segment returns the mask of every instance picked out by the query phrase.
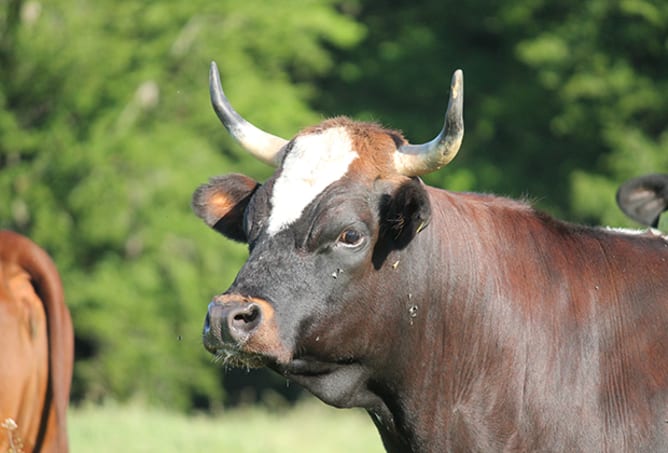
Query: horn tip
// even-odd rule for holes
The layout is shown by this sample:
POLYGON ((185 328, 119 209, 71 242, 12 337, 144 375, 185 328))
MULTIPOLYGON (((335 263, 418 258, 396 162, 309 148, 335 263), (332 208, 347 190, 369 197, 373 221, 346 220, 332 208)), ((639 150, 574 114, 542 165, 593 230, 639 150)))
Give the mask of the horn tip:
POLYGON ((219 72, 218 67, 215 61, 211 61, 209 73, 210 80, 214 79, 219 78, 219 72))
POLYGON ((463 93, 463 72, 461 69, 457 69, 453 74, 451 82, 451 97, 454 99, 460 98, 463 93))

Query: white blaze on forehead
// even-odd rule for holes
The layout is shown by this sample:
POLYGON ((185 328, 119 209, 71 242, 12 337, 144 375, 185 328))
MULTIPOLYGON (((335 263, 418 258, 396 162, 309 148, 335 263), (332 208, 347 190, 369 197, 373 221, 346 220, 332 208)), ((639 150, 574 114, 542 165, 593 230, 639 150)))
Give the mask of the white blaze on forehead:
POLYGON ((283 163, 281 174, 275 182, 271 199, 272 209, 269 219, 267 232, 271 235, 276 233, 300 217, 305 207, 309 204, 328 186, 341 178, 346 174, 351 163, 358 155, 352 147, 352 141, 346 129, 341 127, 333 127, 319 133, 306 135, 297 137, 292 148, 288 153, 283 163))

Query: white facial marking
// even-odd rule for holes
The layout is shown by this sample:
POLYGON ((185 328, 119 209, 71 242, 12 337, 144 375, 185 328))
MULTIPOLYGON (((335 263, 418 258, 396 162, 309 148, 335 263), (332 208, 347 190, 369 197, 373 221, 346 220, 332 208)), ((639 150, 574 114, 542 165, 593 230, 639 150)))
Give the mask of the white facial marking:
POLYGON ((296 139, 292 148, 284 160, 281 174, 275 183, 271 200, 272 210, 269 220, 267 232, 272 236, 300 217, 305 207, 315 199, 325 188, 345 175, 352 161, 358 157, 357 152, 352 149, 352 141, 345 128, 337 127, 327 129, 321 133, 301 136, 296 139))

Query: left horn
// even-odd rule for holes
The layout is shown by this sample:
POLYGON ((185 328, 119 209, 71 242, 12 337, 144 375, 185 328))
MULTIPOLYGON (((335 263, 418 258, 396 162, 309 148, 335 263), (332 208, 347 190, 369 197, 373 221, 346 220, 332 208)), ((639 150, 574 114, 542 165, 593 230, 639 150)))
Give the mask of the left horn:
POLYGON ((254 156, 260 160, 275 167, 279 165, 282 155, 281 151, 287 140, 263 131, 250 123, 240 116, 233 108, 223 92, 218 69, 216 63, 211 63, 209 78, 211 102, 216 113, 222 123, 234 139, 235 139, 248 151, 254 156))
POLYGON ((464 130, 463 117, 463 74, 461 70, 456 70, 452 77, 449 100, 443 127, 438 136, 429 142, 417 145, 407 144, 401 146, 396 152, 394 161, 397 172, 407 176, 417 176, 436 171, 450 162, 456 155, 462 142, 464 130))

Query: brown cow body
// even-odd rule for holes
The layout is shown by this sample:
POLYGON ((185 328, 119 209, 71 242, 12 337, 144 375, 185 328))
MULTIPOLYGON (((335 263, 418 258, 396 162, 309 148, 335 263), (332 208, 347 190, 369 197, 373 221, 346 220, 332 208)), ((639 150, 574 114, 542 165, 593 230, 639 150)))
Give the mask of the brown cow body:
POLYGON ((650 233, 640 236, 566 224, 534 211, 531 207, 503 198, 453 193, 427 187, 433 211, 431 224, 408 248, 389 259, 405 269, 423 269, 425 273, 383 280, 384 291, 417 308, 417 316, 410 320, 407 312, 386 322, 402 333, 384 337, 383 350, 392 351, 385 357, 390 366, 381 373, 390 376, 395 368, 404 371, 386 390, 401 405, 375 419, 389 451, 486 451, 653 452, 668 451, 668 241, 650 233), (397 426, 383 425, 382 420, 394 420, 397 426), (402 359, 411 362, 404 367, 395 365, 402 359), (425 270, 424 262, 440 264, 425 270), (475 224, 475 237, 471 237, 470 225, 475 224))
POLYGON ((0 231, 0 329, 3 347, 0 356, 0 422, 12 419, 17 428, 13 430, 7 426, 0 429, 0 451, 7 451, 11 447, 27 452, 64 452, 68 450, 66 423, 66 410, 68 405, 73 363, 73 330, 69 312, 64 302, 63 290, 58 272, 50 257, 38 246, 23 236, 9 231, 0 231))
POLYGON ((388 452, 668 452, 668 240, 653 234, 636 235, 568 224, 538 212, 526 204, 499 197, 451 192, 426 186, 415 176, 438 169, 454 157, 463 135, 461 74, 455 73, 444 128, 432 142, 412 146, 397 132, 339 117, 305 130, 288 142, 262 132, 238 116, 221 93, 214 66, 211 79, 213 104, 224 125, 248 151, 279 168, 264 184, 238 174, 213 178, 198 188, 193 197, 194 212, 216 231, 249 245, 249 257, 230 287, 210 302, 203 331, 203 345, 226 365, 266 366, 308 389, 326 403, 339 407, 363 407, 371 414, 388 452))

